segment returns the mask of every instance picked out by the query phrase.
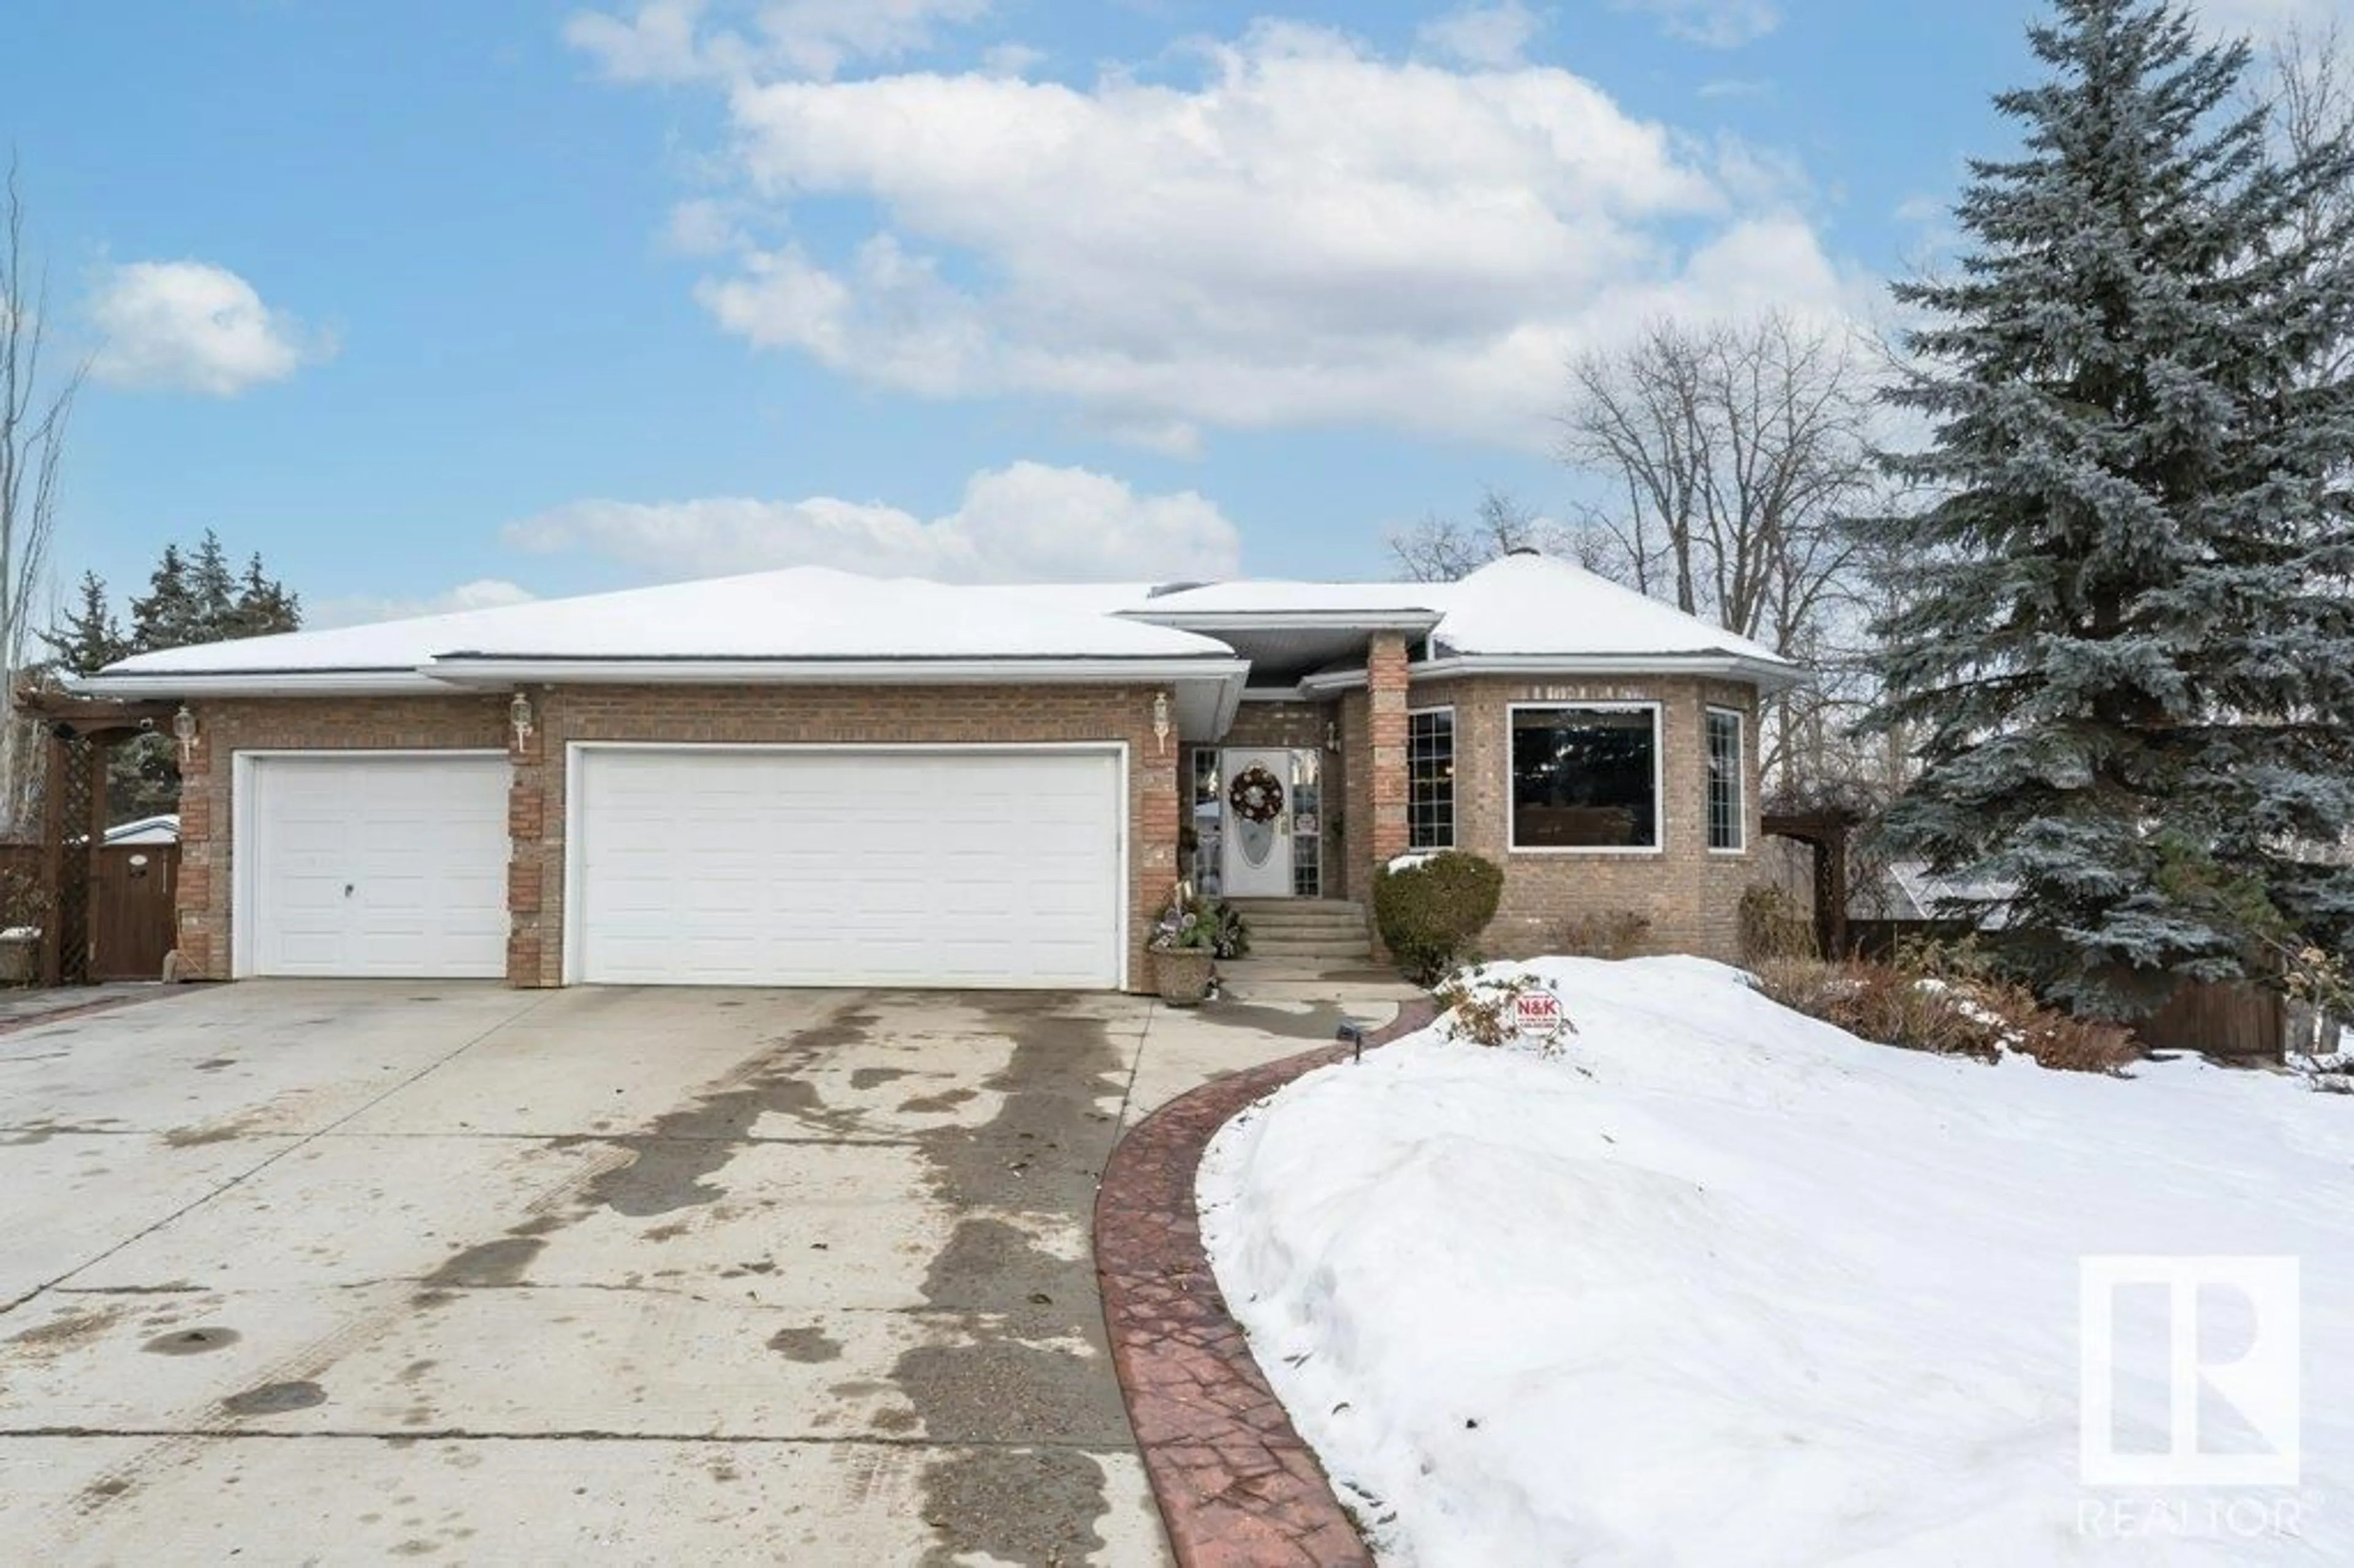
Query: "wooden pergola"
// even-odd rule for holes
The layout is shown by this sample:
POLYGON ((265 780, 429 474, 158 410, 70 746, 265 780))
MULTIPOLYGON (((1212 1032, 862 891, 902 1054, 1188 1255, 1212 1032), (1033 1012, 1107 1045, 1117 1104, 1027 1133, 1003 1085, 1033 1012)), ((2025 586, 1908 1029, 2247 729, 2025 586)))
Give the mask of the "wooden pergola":
POLYGON ((91 874, 106 830, 108 764, 116 747, 150 734, 171 735, 176 705, 159 702, 119 702, 81 698, 48 688, 27 688, 16 693, 17 712, 39 723, 46 740, 46 769, 43 777, 40 882, 46 913, 42 924, 41 983, 49 986, 90 983, 91 874))
POLYGON ((1808 844, 1813 855, 1814 916, 1819 949, 1826 959, 1844 958, 1848 952, 1849 841, 1862 820, 1861 813, 1845 808, 1826 808, 1798 812, 1764 814, 1761 824, 1764 832, 1808 844))

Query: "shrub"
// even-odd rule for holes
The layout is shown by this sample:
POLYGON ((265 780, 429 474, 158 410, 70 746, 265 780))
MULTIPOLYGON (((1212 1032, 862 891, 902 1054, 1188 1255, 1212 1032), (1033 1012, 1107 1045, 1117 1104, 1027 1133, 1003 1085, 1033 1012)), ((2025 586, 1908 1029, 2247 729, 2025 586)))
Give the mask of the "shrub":
MULTIPOLYGON (((1483 978, 1458 972, 1437 988, 1436 999, 1446 1016, 1448 1037, 1496 1049, 1522 1040, 1517 1012, 1521 996, 1552 989, 1546 981, 1529 974, 1483 978)), ((1565 1048, 1567 1036, 1578 1033, 1564 1012, 1558 1023, 1530 1041, 1543 1056, 1556 1056, 1565 1048)))
POLYGON ((1471 943, 1494 917, 1500 896, 1503 873, 1492 862, 1465 852, 1438 853, 1422 863, 1377 874, 1373 892, 1375 923, 1382 938, 1408 979, 1419 985, 1432 986, 1471 955, 1471 943))
POLYGON ((1744 888, 1738 905, 1739 943, 1744 962, 1754 966, 1782 959, 1812 959, 1819 956, 1814 922, 1788 890, 1775 884, 1756 883, 1744 888))
POLYGON ((1570 920, 1564 927, 1555 950, 1565 955, 1616 960, 1635 956, 1648 949, 1651 923, 1649 917, 1631 910, 1597 911, 1570 920))
POLYGON ((1783 958, 1756 967, 1759 989, 1777 1002, 1872 1042, 1939 1054, 1960 1054, 1992 1063, 2007 1051, 2020 1053, 2053 1070, 2115 1073, 2141 1056, 2139 1044, 2129 1031, 2116 1024, 2078 1018, 2042 1005, 2026 990, 1987 978, 1967 951, 1938 961, 1955 972, 1942 975, 1915 967, 1854 961, 1837 963, 1783 958))

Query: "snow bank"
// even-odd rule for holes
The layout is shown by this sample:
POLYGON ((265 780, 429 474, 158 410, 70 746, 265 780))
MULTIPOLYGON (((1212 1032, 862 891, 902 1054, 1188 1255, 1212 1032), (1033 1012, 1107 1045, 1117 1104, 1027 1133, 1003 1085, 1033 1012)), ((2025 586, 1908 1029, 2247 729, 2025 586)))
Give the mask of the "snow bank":
MULTIPOLYGON (((2354 1106, 2278 1075, 2154 1064, 2128 1081, 1931 1057, 1870 1044, 1772 1004, 1722 965, 1670 959, 1494 966, 1553 980, 1578 1032, 1555 1061, 1446 1042, 1436 1030, 1302 1079, 1225 1128, 1204 1158, 1199 1189, 1214 1269, 1278 1392, 1392 1565, 2354 1562, 2354 1496, 2328 1497, 2353 1455, 2354 1106), (2124 1497, 2078 1484, 2078 1259, 2084 1254, 2294 1254, 2304 1260, 2304 1491, 2266 1494, 2254 1535, 2232 1535, 2189 1495, 2124 1497)), ((2142 1446, 2163 1446, 2164 1392, 2154 1376, 2120 1404, 2142 1446)))

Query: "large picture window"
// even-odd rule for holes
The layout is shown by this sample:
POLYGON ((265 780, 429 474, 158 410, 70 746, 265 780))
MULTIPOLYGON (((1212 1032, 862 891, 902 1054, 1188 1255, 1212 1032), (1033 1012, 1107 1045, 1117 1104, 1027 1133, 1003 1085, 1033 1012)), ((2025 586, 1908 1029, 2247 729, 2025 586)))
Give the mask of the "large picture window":
POLYGON ((1744 787, 1745 769, 1742 714, 1734 710, 1709 708, 1706 713, 1708 845, 1712 851, 1737 852, 1744 848, 1745 819, 1744 787))
POLYGON ((1454 715, 1451 707, 1416 711, 1409 715, 1407 767, 1409 847, 1415 851, 1454 848, 1454 715))
POLYGON ((1528 705, 1511 707, 1511 848, 1519 850, 1652 851, 1660 847, 1659 709, 1654 705, 1528 705))

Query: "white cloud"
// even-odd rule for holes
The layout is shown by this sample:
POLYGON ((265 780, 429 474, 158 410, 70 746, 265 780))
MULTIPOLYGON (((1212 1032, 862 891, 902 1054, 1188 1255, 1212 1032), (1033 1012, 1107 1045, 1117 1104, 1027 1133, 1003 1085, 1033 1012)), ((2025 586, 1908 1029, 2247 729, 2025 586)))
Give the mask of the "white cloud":
POLYGON ((1617 9, 1649 13, 1657 16, 1670 35, 1710 48, 1734 48, 1768 35, 1780 26, 1781 16, 1775 0, 1613 0, 1617 9))
POLYGON ((642 0, 634 12, 623 16, 596 11, 578 13, 564 26, 565 39, 596 58, 605 74, 617 80, 673 82, 737 79, 757 70, 827 79, 854 60, 894 60, 934 48, 942 26, 976 22, 989 11, 989 0, 765 0, 714 6, 705 0, 642 0), (716 10, 735 25, 705 26, 706 17, 716 10))
POLYGON ((2261 44, 2297 29, 2322 31, 2333 26, 2354 28, 2354 0, 2199 0, 2195 6, 2200 20, 2215 34, 2247 34, 2261 44))
POLYGON ((758 345, 803 355, 864 383, 939 398, 1031 394, 1063 401, 1094 427, 1182 451, 1204 430, 1354 421, 1544 448, 1564 356, 1629 329, 1662 300, 1704 313, 1757 295, 1749 280, 1770 279, 1790 290, 1767 302, 1796 311, 1837 309, 1840 287, 1783 180, 1770 195, 1758 176, 1774 162, 1631 117, 1589 81, 1551 67, 1469 69, 1382 58, 1338 34, 1293 25, 1259 24, 1233 44, 1204 44, 1199 81, 1170 85, 1112 73, 1088 88, 973 73, 738 82, 728 94, 738 196, 782 232, 802 201, 848 196, 878 214, 871 233, 829 254, 805 226, 793 244, 741 247, 736 265, 704 279, 696 295, 725 329, 758 345), (1752 244, 1768 251, 1719 269, 1715 258, 1752 244))
POLYGON ((973 475, 956 511, 929 521, 881 503, 819 497, 796 502, 718 497, 653 504, 588 499, 511 524, 503 535, 509 546, 542 552, 585 549, 654 577, 677 577, 813 564, 864 573, 976 582, 1137 580, 1231 576, 1239 565, 1240 535, 1215 505, 1194 492, 1140 496, 1125 482, 1094 471, 1021 461, 973 475))
POLYGON ((538 596, 514 583, 502 579, 483 578, 464 583, 439 595, 420 599, 365 595, 342 596, 304 602, 304 625, 311 629, 325 629, 500 607, 532 601, 538 596))
POLYGON ((1522 64, 1526 48, 1543 28, 1543 20, 1519 0, 1501 0, 1494 5, 1467 5, 1423 25, 1417 31, 1417 42, 1425 48, 1473 66, 1498 69, 1522 64))
POLYGON ((102 381, 125 387, 181 390, 230 397, 258 385, 285 379, 304 364, 332 357, 335 345, 328 336, 310 333, 290 315, 268 308, 253 287, 232 270, 196 260, 131 262, 108 268, 90 297, 90 315, 104 342, 92 361, 92 373, 102 381))

